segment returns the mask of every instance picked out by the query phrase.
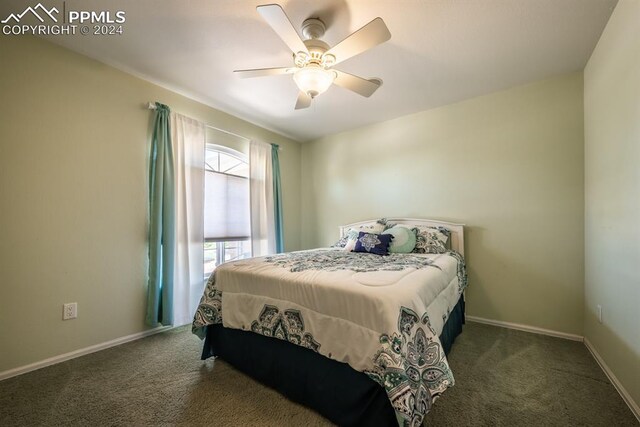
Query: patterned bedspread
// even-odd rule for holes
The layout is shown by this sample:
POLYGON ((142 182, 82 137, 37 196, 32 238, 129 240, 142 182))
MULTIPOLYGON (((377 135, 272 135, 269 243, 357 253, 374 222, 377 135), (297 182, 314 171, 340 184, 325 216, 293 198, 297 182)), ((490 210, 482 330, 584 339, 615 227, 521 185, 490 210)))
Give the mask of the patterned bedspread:
POLYGON ((219 266, 209 280, 194 319, 192 331, 203 339, 207 325, 222 323, 226 327, 246 330, 287 341, 310 349, 332 359, 349 364, 353 368, 367 374, 385 388, 396 414, 400 426, 419 426, 436 398, 455 382, 438 337, 449 315, 467 284, 464 259, 453 250, 443 254, 393 254, 385 256, 348 252, 337 249, 317 249, 235 261, 219 266))

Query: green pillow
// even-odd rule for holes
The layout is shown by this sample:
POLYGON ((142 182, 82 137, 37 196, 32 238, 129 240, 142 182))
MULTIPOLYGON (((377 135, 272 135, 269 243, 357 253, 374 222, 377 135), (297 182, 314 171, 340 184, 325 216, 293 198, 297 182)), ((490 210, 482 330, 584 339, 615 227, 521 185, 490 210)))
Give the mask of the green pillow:
POLYGON ((395 226, 386 230, 381 234, 390 234, 394 236, 389 247, 389 253, 411 253, 416 245, 416 234, 410 229, 406 227, 395 226))

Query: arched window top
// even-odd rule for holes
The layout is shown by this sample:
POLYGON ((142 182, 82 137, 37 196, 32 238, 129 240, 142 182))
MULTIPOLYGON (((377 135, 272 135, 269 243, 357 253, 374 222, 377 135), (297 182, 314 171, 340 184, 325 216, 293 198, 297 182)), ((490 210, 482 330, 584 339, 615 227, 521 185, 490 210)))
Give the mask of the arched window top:
POLYGON ((224 146, 213 144, 207 144, 205 156, 205 170, 211 172, 215 172, 242 177, 247 178, 249 177, 249 167, 246 155, 240 152, 224 146))

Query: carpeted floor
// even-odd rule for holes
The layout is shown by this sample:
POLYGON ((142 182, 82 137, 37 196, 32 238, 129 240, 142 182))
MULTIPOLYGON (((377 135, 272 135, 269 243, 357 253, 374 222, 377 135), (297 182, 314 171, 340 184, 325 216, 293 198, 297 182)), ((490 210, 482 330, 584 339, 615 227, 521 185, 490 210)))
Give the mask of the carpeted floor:
MULTIPOLYGON (((70 425, 89 426, 205 425, 226 426, 317 426, 330 424, 314 412, 289 401, 274 391, 259 384, 220 361, 199 361, 201 342, 183 327, 0 382, 0 426, 70 425)), ((446 392, 426 418, 427 426, 612 426, 637 426, 638 422, 582 343, 473 323, 468 323, 454 345, 449 359, 457 385, 446 392)))

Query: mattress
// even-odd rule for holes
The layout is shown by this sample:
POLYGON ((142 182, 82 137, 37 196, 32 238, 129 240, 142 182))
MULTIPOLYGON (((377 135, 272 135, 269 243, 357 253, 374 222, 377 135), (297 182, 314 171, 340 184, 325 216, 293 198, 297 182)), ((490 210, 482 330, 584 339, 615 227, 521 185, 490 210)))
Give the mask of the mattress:
POLYGON ((348 364, 354 369, 365 373, 385 388, 400 424, 419 424, 435 399, 455 382, 438 336, 467 284, 463 257, 452 251, 442 254, 394 254, 384 257, 325 248, 238 261, 221 265, 209 280, 194 320, 193 331, 203 337, 206 325, 221 324, 227 328, 251 331, 265 336, 278 338, 309 349, 331 359, 348 364))

